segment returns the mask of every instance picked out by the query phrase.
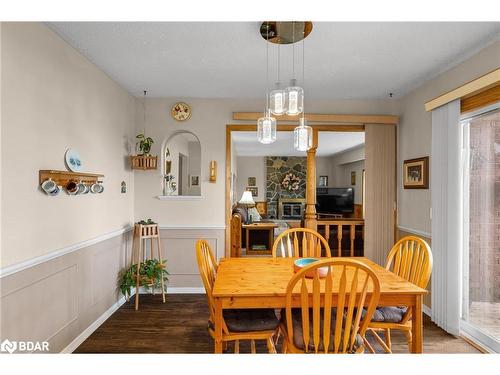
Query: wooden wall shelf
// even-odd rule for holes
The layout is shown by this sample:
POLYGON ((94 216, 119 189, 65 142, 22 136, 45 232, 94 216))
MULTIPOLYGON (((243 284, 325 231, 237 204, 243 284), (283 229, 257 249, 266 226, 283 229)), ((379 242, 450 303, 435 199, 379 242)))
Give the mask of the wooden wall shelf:
POLYGON ((136 156, 130 156, 131 168, 135 170, 156 170, 157 168, 157 164, 158 156, 150 156, 138 155, 136 156))
POLYGON ((101 174, 85 173, 67 171, 51 170, 39 170, 39 184, 42 184, 46 180, 50 179, 54 181, 57 185, 62 186, 66 186, 68 182, 73 181, 77 183, 81 181, 86 184, 91 184, 96 183, 101 178, 105 176, 101 174))

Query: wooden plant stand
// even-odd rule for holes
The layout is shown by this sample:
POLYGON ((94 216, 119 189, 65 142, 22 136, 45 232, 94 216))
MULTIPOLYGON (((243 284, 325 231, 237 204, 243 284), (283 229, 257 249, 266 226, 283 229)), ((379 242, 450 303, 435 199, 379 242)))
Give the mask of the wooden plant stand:
MULTIPOLYGON (((157 258, 161 265, 162 262, 160 240, 160 233, 158 224, 142 225, 144 224, 135 224, 134 229, 134 234, 131 258, 131 264, 137 264, 135 304, 135 310, 138 310, 139 304, 140 271, 140 267, 141 261, 145 259, 147 255, 146 252, 146 244, 149 239, 150 245, 149 259, 157 258), (154 251, 154 242, 156 242, 157 255, 154 251)), ((162 273, 161 286, 162 292, 163 303, 166 303, 166 298, 163 275, 162 273)))
POLYGON ((135 170, 156 170, 157 168, 157 164, 158 158, 159 157, 155 156, 135 155, 137 156, 130 156, 131 168, 135 170))

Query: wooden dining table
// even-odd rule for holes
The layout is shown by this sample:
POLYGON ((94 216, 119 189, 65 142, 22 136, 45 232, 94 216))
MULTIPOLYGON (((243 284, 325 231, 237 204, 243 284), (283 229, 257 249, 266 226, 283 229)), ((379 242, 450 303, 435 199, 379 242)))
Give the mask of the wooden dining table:
MULTIPOLYGON (((224 309, 285 308, 286 290, 288 283, 294 274, 293 262, 296 258, 249 258, 222 258, 219 265, 215 282, 212 293, 215 307, 215 353, 222 353, 222 322, 224 309)), ((378 277, 380 282, 380 293, 379 306, 406 306, 411 309, 412 317, 412 353, 423 353, 423 337, 422 300, 427 291, 411 283, 364 257, 348 257, 347 259, 356 259, 371 267, 378 277)), ((292 298, 293 307, 300 307, 300 298, 292 298)), ((370 295, 370 287, 366 298, 368 303, 370 295)), ((298 290, 296 296, 301 297, 298 290)))

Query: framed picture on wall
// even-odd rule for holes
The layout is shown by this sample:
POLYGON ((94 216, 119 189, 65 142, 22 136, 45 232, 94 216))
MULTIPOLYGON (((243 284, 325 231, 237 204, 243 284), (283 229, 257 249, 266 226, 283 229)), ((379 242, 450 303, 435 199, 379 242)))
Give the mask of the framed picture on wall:
POLYGON ((356 171, 351 171, 351 185, 354 185, 352 186, 356 185, 356 171))
POLYGON ((252 187, 255 186, 256 186, 256 177, 248 177, 248 186, 252 187))
POLYGON ((406 160, 403 163, 403 185, 405 189, 429 189, 429 156, 424 157, 406 160))
POLYGON ((190 178, 190 186, 192 187, 201 185, 200 184, 200 176, 198 175, 191 175, 190 178))
POLYGON ((253 186, 249 186, 245 189, 248 191, 251 191, 252 195, 252 197, 257 197, 258 195, 258 187, 253 186))
POLYGON ((321 187, 327 187, 328 185, 328 176, 321 176, 320 175, 319 180, 318 186, 321 187))

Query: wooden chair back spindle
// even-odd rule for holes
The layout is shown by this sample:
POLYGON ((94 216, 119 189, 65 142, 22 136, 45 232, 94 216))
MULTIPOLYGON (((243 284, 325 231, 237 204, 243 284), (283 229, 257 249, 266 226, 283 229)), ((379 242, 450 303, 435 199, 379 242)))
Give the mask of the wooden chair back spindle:
POLYGON ((292 299, 297 297, 297 292, 300 292, 300 305, 303 346, 305 352, 346 353, 361 352, 364 346, 357 341, 358 334, 363 337, 379 300, 380 292, 380 284, 378 278, 371 268, 356 260, 325 259, 317 262, 297 273, 289 282, 286 292, 286 345, 294 352, 301 351, 294 345, 294 325, 292 303, 292 299), (320 278, 317 270, 324 267, 328 267, 326 278, 320 278), (307 279, 306 274, 316 271, 313 279, 307 279), (337 300, 337 306, 333 307, 333 300, 337 300), (363 317, 363 307, 367 311, 363 317), (366 299, 369 293, 371 298, 366 299))
MULTIPOLYGON (((198 240, 196 244, 196 254, 199 271, 206 293, 210 314, 210 321, 214 323, 215 311, 215 304, 212 296, 212 292, 215 282, 218 266, 209 244, 206 240, 198 240)), ((224 332, 227 332, 227 327, 223 321, 223 328, 224 332)))
POLYGON ((285 231, 278 236, 274 242, 272 250, 272 257, 331 257, 331 252, 328 243, 325 238, 315 231, 307 228, 293 228, 285 231))
POLYGON ((433 259, 431 250, 428 244, 421 238, 414 236, 408 236, 399 240, 393 247, 389 253, 387 259, 386 268, 399 276, 416 285, 422 288, 426 288, 431 275, 433 263, 433 259))

